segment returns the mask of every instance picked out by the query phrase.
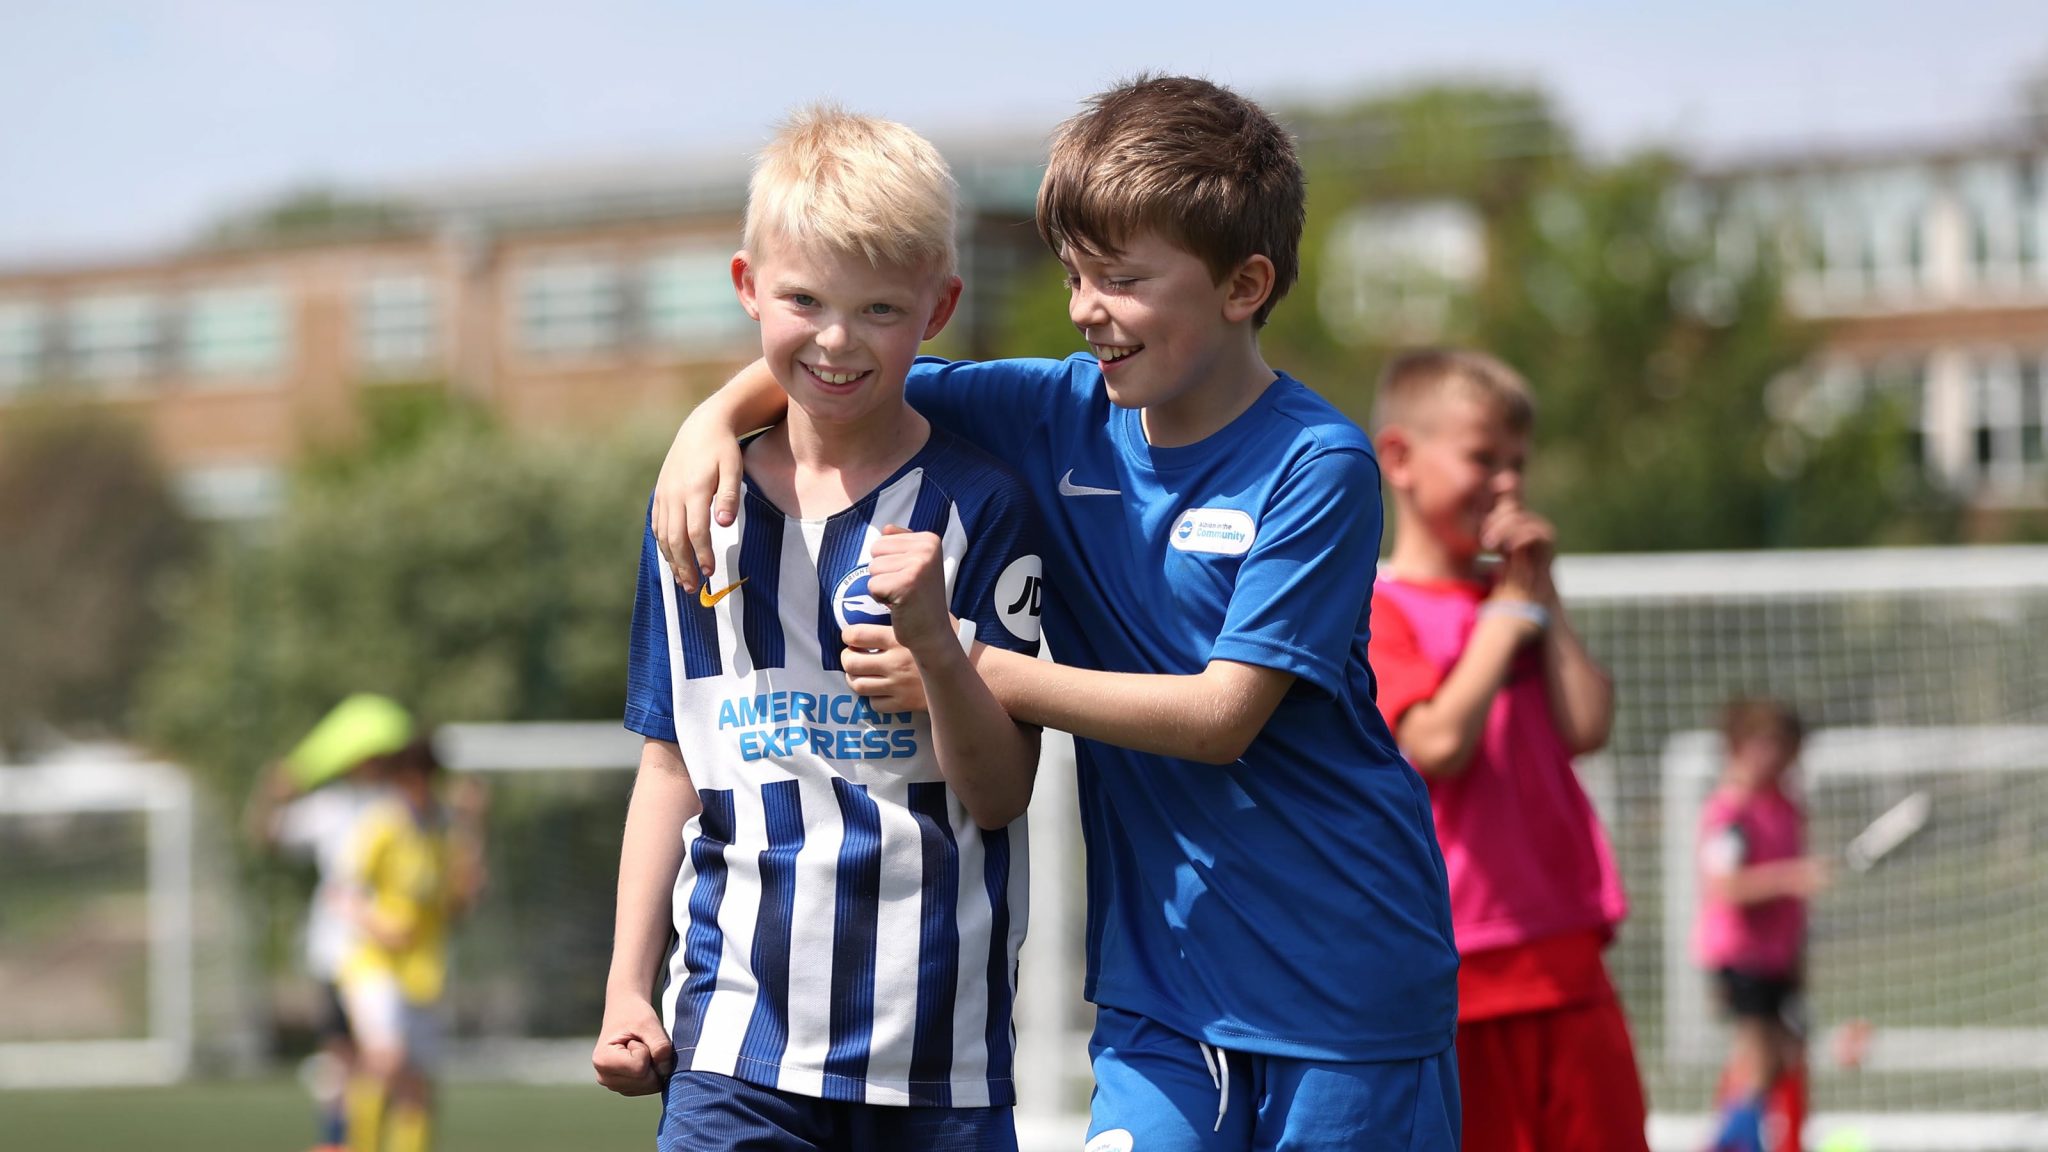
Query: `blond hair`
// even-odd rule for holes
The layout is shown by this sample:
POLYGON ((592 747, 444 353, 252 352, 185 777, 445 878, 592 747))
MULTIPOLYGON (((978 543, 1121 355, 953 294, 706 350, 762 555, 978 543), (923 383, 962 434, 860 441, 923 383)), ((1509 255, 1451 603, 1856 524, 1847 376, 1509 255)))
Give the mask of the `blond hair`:
POLYGON ((1087 108, 1057 128, 1037 202, 1037 223, 1042 238, 1056 253, 1069 249, 1091 257, 1114 256, 1141 231, 1155 231, 1202 260, 1217 284, 1251 255, 1262 254, 1274 264, 1273 290, 1252 319, 1261 327, 1298 278, 1300 242, 1305 222, 1305 178, 1290 135, 1255 103, 1211 81, 1190 77, 1141 75, 1092 98, 1087 108))
POLYGON ((1382 372, 1376 390, 1372 421, 1375 433, 1391 425, 1412 425, 1427 403, 1448 396, 1476 400, 1494 407, 1514 433, 1527 434, 1533 426, 1535 411, 1533 396, 1524 378, 1504 361, 1487 353, 1463 349, 1432 348, 1409 351, 1395 356, 1382 372))
POLYGON ((820 246, 843 255, 860 255, 878 267, 908 268, 933 265, 938 276, 951 276, 955 267, 956 185, 944 159, 928 141, 903 125, 822 104, 799 109, 782 123, 771 143, 758 155, 750 181, 742 245, 757 258, 767 242, 820 246))

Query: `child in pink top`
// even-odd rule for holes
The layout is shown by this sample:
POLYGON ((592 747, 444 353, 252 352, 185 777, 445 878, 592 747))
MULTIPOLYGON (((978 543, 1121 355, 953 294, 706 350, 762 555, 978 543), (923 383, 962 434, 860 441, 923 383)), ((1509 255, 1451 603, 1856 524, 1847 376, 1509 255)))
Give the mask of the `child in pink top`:
POLYGON ((1369 657, 1383 714, 1408 760, 1426 778, 1448 875, 1460 970, 1457 1044, 1467 1152, 1522 1152, 1529 1149, 1644 1150, 1645 1106, 1628 1030, 1601 957, 1627 907, 1608 841, 1572 768, 1572 757, 1604 746, 1612 720, 1612 687, 1573 632, 1550 574, 1555 531, 1522 505, 1522 480, 1534 408, 1526 385, 1512 369, 1491 356, 1463 351, 1420 351, 1397 358, 1381 377, 1375 412, 1375 441, 1394 512, 1394 546, 1375 584, 1369 657))
POLYGON ((1714 974, 1722 1006, 1731 1018, 1732 1046, 1721 1084, 1725 1105, 1715 1148, 1735 1152, 1797 1152, 1805 1112, 1804 1023, 1800 1000, 1807 902, 1828 884, 1826 861, 1804 854, 1804 811, 1783 778, 1797 758, 1803 737, 1802 721, 1790 707, 1775 700, 1732 701, 1723 712, 1726 765, 1701 817, 1699 851, 1702 894, 1695 924, 1694 949, 1697 962, 1714 974))

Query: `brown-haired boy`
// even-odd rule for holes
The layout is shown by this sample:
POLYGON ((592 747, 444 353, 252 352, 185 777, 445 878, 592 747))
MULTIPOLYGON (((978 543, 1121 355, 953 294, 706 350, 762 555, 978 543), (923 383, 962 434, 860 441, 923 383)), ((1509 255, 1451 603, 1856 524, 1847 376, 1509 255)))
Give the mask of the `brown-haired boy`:
MULTIPOLYGON (((909 401, 933 422, 1014 463, 1049 529, 1045 626, 1059 665, 974 646, 975 666, 1012 717, 1076 733, 1090 894, 1086 995, 1098 1005, 1090 1150, 1158 1152, 1265 1149, 1455 1149, 1458 1111, 1452 1040, 1456 965, 1442 871, 1421 783, 1404 765, 1375 709, 1366 657, 1370 573, 1380 540, 1379 472, 1364 434, 1301 384, 1265 365, 1256 332, 1296 277, 1306 187, 1288 135, 1256 105, 1206 80, 1140 77, 1100 95, 1058 131, 1039 201, 1040 232, 1068 269, 1069 315, 1092 352, 1058 360, 918 363, 905 386, 909 401)), ((740 474, 734 434, 780 417, 780 394, 758 365, 701 407, 678 434, 652 522, 686 587, 744 557, 711 552, 706 511, 728 522, 740 474)), ((883 628, 845 630, 844 666, 854 690, 915 707, 920 684, 883 628)))
POLYGON ((1468 1152, 1538 1149, 1644 1149, 1644 1106, 1629 1034, 1601 957, 1627 907, 1605 835, 1572 767, 1572 758, 1604 745, 1612 719, 1612 686, 1573 633, 1551 575, 1554 529, 1521 503, 1533 404, 1523 378, 1491 355, 1459 350, 1425 350, 1397 357, 1382 374, 1375 409, 1375 440, 1394 506, 1394 546, 1374 591, 1372 660, 1382 711, 1408 759, 1427 781, 1447 870, 1460 961, 1457 1042, 1468 1152))

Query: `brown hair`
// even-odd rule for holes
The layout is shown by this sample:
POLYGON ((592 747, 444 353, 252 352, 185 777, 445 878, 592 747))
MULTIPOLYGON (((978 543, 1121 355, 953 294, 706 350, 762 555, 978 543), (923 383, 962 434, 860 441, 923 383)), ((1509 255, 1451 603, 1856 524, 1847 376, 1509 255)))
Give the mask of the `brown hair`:
POLYGON ((1129 239, 1150 229, 1201 259, 1218 283, 1251 255, 1264 254, 1275 267, 1274 289, 1253 318, 1261 326, 1299 276, 1299 247, 1305 219, 1306 182, 1290 136, 1258 105, 1213 82, 1196 78, 1141 75, 1093 97, 1086 108, 1056 129, 1036 207, 1040 236, 1057 252, 1069 249, 1091 257, 1114 256, 1129 239))
POLYGON ((1513 431, 1526 435, 1532 429, 1535 415, 1534 399, 1525 379, 1502 360, 1484 352, 1451 348, 1431 348, 1406 351, 1395 356, 1382 371, 1377 385, 1372 421, 1375 433, 1391 424, 1405 424, 1414 421, 1422 403, 1448 393, 1493 404, 1513 431))
POLYGON ((1740 697, 1728 702, 1722 709, 1721 728, 1726 745, 1731 749, 1747 740, 1760 736, 1777 736, 1796 748, 1803 742, 1805 728, 1801 717, 1790 704, 1778 699, 1765 697, 1740 697))

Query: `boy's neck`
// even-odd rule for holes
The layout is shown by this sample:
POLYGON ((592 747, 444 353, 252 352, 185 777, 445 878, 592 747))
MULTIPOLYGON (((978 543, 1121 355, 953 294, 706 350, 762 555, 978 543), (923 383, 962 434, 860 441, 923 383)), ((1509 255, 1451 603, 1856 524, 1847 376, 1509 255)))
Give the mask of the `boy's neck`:
POLYGON ((1482 579, 1477 555, 1463 556, 1455 553, 1425 531, 1414 527, 1414 517, 1397 506, 1393 548, 1383 568, 1388 574, 1410 582, 1474 581, 1482 579))
POLYGON ((1254 333, 1242 341, 1227 341, 1224 351, 1198 379, 1173 397, 1142 409, 1139 417, 1147 441, 1152 447, 1169 448, 1194 444, 1222 430, 1257 402, 1278 376, 1264 361, 1254 333))
POLYGON ((745 454, 750 477, 777 506, 800 518, 814 519, 832 515, 853 505, 901 468, 929 439, 930 425, 906 405, 882 418, 855 425, 822 426, 810 420, 801 408, 792 406, 787 420, 756 439, 745 454))

